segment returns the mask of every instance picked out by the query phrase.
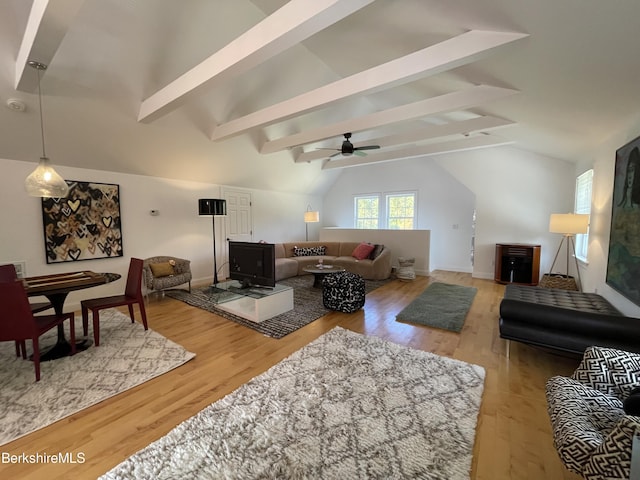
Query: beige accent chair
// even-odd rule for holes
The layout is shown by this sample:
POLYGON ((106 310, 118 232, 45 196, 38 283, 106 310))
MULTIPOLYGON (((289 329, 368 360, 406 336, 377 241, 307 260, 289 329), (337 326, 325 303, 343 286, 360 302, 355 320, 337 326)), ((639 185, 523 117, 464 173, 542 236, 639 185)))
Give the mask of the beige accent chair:
POLYGON ((143 265, 143 276, 147 292, 154 291, 160 291, 188 283, 188 291, 191 292, 191 284, 192 276, 190 268, 190 260, 169 256, 156 256, 144 260, 143 265))

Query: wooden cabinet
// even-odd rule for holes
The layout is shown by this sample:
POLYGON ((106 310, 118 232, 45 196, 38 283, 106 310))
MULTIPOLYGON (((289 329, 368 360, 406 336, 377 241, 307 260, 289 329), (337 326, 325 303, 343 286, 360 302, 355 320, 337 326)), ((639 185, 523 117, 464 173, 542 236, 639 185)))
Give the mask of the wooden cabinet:
POLYGON ((540 245, 522 244, 514 243, 516 244, 496 244, 495 259, 495 281, 504 284, 511 283, 527 285, 537 285, 540 277, 540 245))

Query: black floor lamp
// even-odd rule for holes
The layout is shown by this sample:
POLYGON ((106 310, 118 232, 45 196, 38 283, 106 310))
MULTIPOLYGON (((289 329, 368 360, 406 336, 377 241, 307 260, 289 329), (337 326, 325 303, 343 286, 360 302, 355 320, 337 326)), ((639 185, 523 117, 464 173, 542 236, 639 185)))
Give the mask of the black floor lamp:
POLYGON ((212 216, 213 242, 213 266, 214 270, 213 283, 214 287, 218 282, 217 270, 216 249, 215 222, 215 216, 226 216, 226 200, 222 199, 199 199, 199 216, 212 216))

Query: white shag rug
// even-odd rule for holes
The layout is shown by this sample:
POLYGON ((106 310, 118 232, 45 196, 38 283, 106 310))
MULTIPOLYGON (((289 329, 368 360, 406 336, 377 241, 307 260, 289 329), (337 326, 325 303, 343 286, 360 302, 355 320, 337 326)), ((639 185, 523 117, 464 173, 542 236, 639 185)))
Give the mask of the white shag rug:
MULTIPOLYGON (((41 363, 41 380, 36 383, 34 366, 31 361, 16 357, 14 342, 0 342, 0 446, 50 424, 138 385, 180 366, 196 355, 150 329, 146 331, 140 323, 132 323, 129 317, 111 308, 100 313, 100 347, 93 346, 72 356, 41 363)), ((58 329, 53 329, 40 337, 41 348, 55 344, 58 329)), ((76 338, 82 335, 81 317, 76 315, 76 338)), ((31 354, 31 342, 27 340, 27 351, 31 354)), ((90 319, 89 338, 93 338, 90 319)), ((68 336, 68 323, 65 321, 65 331, 68 336)))
POLYGON ((337 327, 176 427, 168 434, 132 456, 100 478, 104 480, 143 479, 414 479, 469 479, 476 426, 486 374, 482 367, 406 347, 376 338, 362 335, 337 327))

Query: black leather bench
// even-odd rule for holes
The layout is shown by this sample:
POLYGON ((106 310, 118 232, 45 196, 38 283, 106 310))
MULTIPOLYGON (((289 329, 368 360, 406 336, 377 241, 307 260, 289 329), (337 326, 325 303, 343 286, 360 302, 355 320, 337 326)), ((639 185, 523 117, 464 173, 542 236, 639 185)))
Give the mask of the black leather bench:
POLYGON ((640 319, 625 316, 599 294, 510 284, 505 287, 505 295, 500 305, 499 329, 501 338, 578 354, 583 354, 586 348, 593 345, 616 348, 627 351, 640 353, 640 319))

